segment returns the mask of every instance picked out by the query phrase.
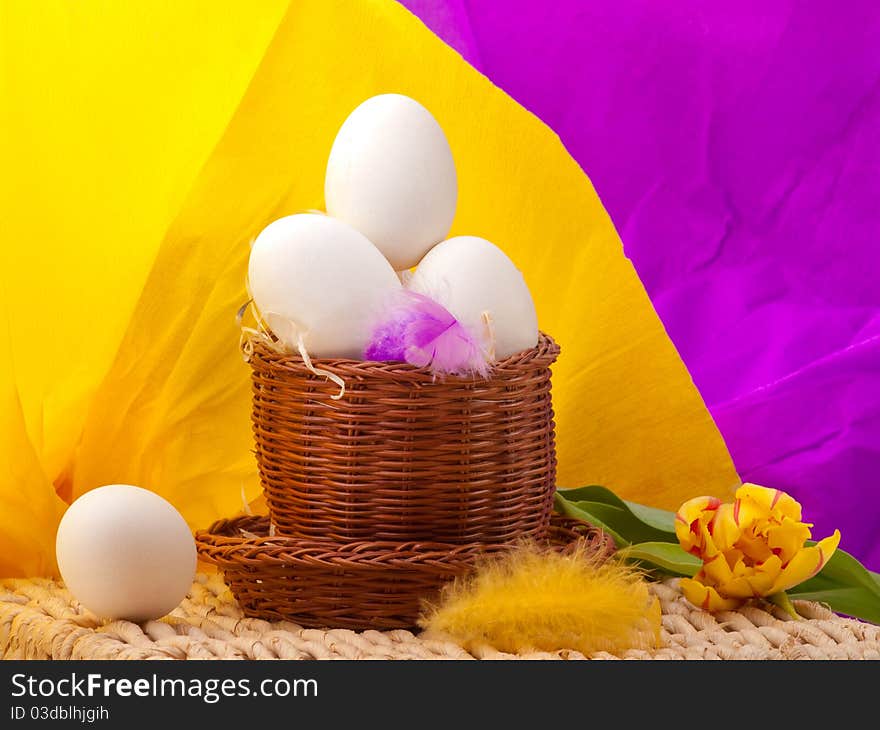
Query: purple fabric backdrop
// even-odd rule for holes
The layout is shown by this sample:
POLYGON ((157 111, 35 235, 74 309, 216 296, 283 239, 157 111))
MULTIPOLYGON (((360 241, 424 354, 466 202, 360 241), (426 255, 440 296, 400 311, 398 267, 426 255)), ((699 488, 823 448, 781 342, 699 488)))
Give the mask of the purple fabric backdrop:
POLYGON ((819 538, 840 527, 843 546, 875 570, 880 569, 880 189, 880 6, 871 0, 717 4, 691 0, 668 4, 637 0, 530 2, 473 0, 404 0, 404 4, 489 78, 552 127, 592 179, 658 311, 718 423, 743 478, 787 490, 802 502, 819 538))

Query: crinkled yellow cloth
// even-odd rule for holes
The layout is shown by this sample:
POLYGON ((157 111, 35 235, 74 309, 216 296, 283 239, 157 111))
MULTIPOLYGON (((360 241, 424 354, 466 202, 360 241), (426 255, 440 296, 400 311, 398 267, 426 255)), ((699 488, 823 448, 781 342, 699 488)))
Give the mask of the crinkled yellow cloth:
POLYGON ((725 446, 655 313, 590 182, 549 129, 465 63, 402 7, 391 1, 132 2, 118 3, 7 0, 0 5, 0 231, 0 576, 54 573, 54 532, 67 503, 90 488, 119 481, 149 487, 170 500, 195 528, 233 512, 259 495, 249 421, 249 373, 239 354, 235 312, 244 299, 248 244, 264 225, 285 213, 323 206, 323 172, 333 136, 348 113, 365 98, 381 92, 403 92, 424 102, 446 129, 458 168, 461 196, 452 234, 477 234, 498 243, 524 271, 538 308, 540 325, 563 346, 554 377, 561 486, 602 483, 626 497, 670 509, 697 493, 728 497, 738 481, 725 446))

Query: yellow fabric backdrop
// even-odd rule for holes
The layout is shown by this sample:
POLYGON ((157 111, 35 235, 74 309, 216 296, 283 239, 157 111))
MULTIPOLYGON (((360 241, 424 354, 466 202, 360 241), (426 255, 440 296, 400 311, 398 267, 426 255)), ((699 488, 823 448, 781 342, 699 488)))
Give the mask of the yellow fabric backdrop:
POLYGON ((392 91, 411 95, 430 108, 446 131, 459 169, 460 200, 452 234, 477 234, 498 243, 524 271, 538 308, 539 322, 563 347, 554 375, 561 486, 602 483, 628 498, 670 509, 697 493, 728 497, 739 481, 720 436, 654 311, 590 182, 549 129, 465 63, 402 7, 389 0, 336 0, 236 2, 32 2, 5 0, 0 5, 0 190, 2 313, 0 339, 0 576, 53 573, 54 529, 67 502, 96 485, 123 481, 151 488, 175 504, 194 528, 236 511, 259 495, 250 431, 248 370, 238 354, 235 312, 245 298, 244 279, 250 240, 272 219, 299 209, 323 207, 323 171, 335 132, 352 108, 371 95, 392 91))

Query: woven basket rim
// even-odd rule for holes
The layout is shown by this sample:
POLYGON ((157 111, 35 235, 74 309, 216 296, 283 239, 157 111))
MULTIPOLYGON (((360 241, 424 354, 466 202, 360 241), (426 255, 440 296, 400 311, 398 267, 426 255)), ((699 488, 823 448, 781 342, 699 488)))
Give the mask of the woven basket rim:
MULTIPOLYGON (((359 375, 382 374, 434 382, 453 382, 468 383, 485 381, 479 376, 445 376, 441 378, 428 367, 419 367, 403 362, 390 361, 386 362, 345 358, 311 358, 312 364, 316 367, 333 371, 342 371, 359 375)), ((489 381, 499 375, 516 372, 524 367, 549 366, 554 362, 562 349, 549 334, 540 331, 537 346, 519 352, 493 363, 490 370, 489 381)), ((261 337, 252 337, 250 341, 253 348, 251 358, 257 358, 270 363, 274 367, 309 371, 299 354, 275 351, 261 337)))
MULTIPOLYGON (((202 558, 215 563, 237 562, 236 558, 252 558, 257 554, 263 564, 287 565, 300 564, 304 561, 314 565, 336 566, 342 564, 349 566, 353 563, 368 565, 402 565, 425 564, 435 568, 445 563, 468 562, 479 556, 509 550, 513 543, 486 543, 474 542, 460 544, 433 542, 366 541, 339 542, 281 535, 269 536, 270 516, 242 516, 218 520, 208 528, 194 533, 197 549, 202 558), (224 557, 218 561, 212 553, 222 553, 224 557)), ((607 532, 591 524, 554 513, 548 535, 548 542, 569 544, 588 533, 596 544, 595 551, 608 558, 613 552, 613 542, 607 532)))
POLYGON ((200 549, 218 548, 233 554, 259 552, 266 561, 283 562, 312 558, 329 563, 354 560, 368 562, 422 559, 435 560, 451 555, 473 555, 493 546, 432 542, 364 541, 339 542, 283 535, 268 536, 270 521, 268 516, 249 517, 245 516, 226 520, 219 520, 206 530, 197 532, 195 536, 200 549), (235 533, 243 529, 255 537, 235 533))
MULTIPOLYGON (((470 574, 480 562, 511 548, 512 544, 465 543, 458 545, 439 543, 390 543, 371 543, 367 542, 341 543, 282 536, 268 537, 269 516, 243 516, 219 521, 195 535, 197 550, 201 558, 217 566, 247 615, 260 618, 272 617, 293 620, 304 626, 354 629, 415 627, 422 606, 448 582, 470 574)), ((546 533, 546 548, 567 551, 580 544, 599 559, 613 555, 613 541, 606 531, 578 520, 578 530, 570 526, 571 520, 559 517, 546 533)))

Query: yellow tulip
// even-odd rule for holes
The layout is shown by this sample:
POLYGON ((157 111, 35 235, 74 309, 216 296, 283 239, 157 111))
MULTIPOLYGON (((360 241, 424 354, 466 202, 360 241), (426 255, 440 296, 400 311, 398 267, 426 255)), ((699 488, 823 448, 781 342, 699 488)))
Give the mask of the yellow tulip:
POLYGON ((801 504, 783 491, 745 483, 736 491, 734 503, 723 503, 715 497, 698 497, 685 502, 675 515, 675 531, 682 548, 704 561, 701 570, 692 578, 681 578, 681 591, 691 603, 710 611, 731 610, 739 607, 750 598, 775 596, 814 576, 823 568, 840 543, 839 531, 811 546, 804 546, 810 537, 812 524, 802 522, 801 504))

